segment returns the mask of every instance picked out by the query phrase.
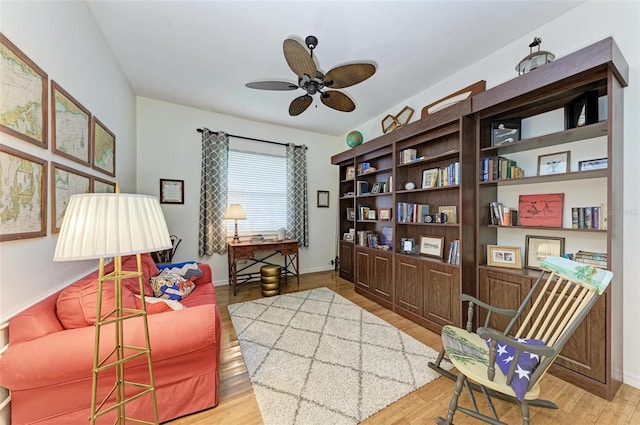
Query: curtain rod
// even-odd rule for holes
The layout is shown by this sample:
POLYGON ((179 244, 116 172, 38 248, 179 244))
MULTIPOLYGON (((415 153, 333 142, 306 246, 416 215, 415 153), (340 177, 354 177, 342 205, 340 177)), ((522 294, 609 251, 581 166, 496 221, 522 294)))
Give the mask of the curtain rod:
MULTIPOLYGON (((286 143, 272 141, 261 139, 247 137, 230 134, 227 134, 227 136, 242 139, 254 141, 267 143, 285 146, 289 145, 290 144, 286 143)), ((198 127, 197 132, 202 133, 203 129, 199 128, 198 127)), ((293 144, 297 147, 301 147, 303 146, 293 144)), ((218 134, 218 132, 211 131, 213 132, 211 133, 218 134)), ((306 145, 304 149, 307 149, 306 145)))

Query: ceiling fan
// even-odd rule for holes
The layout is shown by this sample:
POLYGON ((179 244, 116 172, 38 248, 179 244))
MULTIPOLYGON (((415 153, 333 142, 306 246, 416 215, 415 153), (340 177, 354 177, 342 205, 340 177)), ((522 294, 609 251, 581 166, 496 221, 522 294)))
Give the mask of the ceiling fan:
POLYGON ((318 70, 313 57, 313 51, 319 42, 315 36, 306 36, 305 43, 310 51, 310 55, 301 43, 293 39, 286 39, 283 44, 284 56, 291 69, 298 77, 298 85, 282 81, 266 81, 247 83, 246 87, 254 89, 285 91, 301 88, 307 93, 294 99, 289 106, 289 113, 292 117, 302 113, 311 105, 314 94, 319 93, 323 104, 338 111, 349 112, 355 110, 355 104, 347 95, 334 89, 342 89, 359 83, 369 78, 375 73, 376 69, 374 65, 366 63, 349 64, 337 67, 324 74, 318 70))

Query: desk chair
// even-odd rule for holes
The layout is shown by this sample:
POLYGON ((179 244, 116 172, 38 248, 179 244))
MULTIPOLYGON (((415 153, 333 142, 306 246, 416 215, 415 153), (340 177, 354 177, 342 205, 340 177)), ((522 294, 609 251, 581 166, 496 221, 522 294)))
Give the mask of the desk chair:
POLYGON ((517 310, 507 310, 495 308, 467 295, 462 295, 461 300, 469 302, 469 319, 465 330, 452 326, 443 326, 442 335, 444 351, 457 370, 458 374, 446 418, 439 417, 436 421, 438 425, 452 424, 455 412, 460 411, 490 424, 507 425, 500 421, 491 400, 491 394, 519 402, 523 425, 530 424, 529 407, 538 401, 540 390, 539 383, 566 343, 612 280, 612 272, 576 262, 560 257, 549 257, 541 263, 542 273, 517 310), (487 327, 492 313, 505 314, 512 318, 503 333, 487 327), (472 331, 474 304, 488 310, 485 326, 472 331), (479 389, 483 393, 492 416, 480 413, 473 394, 473 388, 479 389), (458 406, 458 401, 463 385, 467 388, 474 410, 458 406), (512 330, 519 322, 520 326, 512 336, 512 330))

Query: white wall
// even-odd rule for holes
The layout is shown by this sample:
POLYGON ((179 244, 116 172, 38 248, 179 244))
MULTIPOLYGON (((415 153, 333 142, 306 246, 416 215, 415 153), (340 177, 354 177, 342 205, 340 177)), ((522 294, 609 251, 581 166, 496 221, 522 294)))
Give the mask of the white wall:
MULTIPOLYGON (((226 255, 198 257, 198 229, 201 161, 201 135, 196 129, 206 127, 213 131, 224 131, 230 134, 286 143, 304 144, 308 147, 307 154, 309 205, 309 247, 300 249, 300 272, 305 273, 333 269, 329 263, 336 255, 337 188, 338 169, 330 164, 329 158, 336 150, 338 138, 238 118, 146 98, 138 97, 138 192, 159 196, 159 178, 184 180, 185 204, 161 204, 171 234, 177 234, 182 240, 175 257, 176 261, 195 259, 212 265, 215 283, 219 285, 228 283, 227 260, 226 255), (316 190, 330 190, 330 208, 316 208, 316 190)), ((261 144, 232 138, 230 143, 238 143, 248 149, 252 146, 259 148, 261 144)), ((256 184, 260 184, 260 178, 256 175, 256 184)))
MULTIPOLYGON (((416 110, 412 122, 419 118, 422 107, 481 79, 487 80, 487 89, 517 77, 514 67, 529 51, 527 47, 535 35, 543 38, 542 49, 552 52, 559 58, 610 36, 614 38, 630 67, 629 86, 624 92, 624 173, 625 177, 624 194, 624 287, 624 382, 640 389, 640 361, 637 353, 640 352, 640 342, 636 325, 640 322, 640 310, 636 305, 640 297, 640 262, 637 255, 640 236, 640 193, 637 182, 637 171, 640 158, 640 144, 638 140, 640 133, 640 42, 640 3, 636 1, 589 1, 544 26, 521 38, 514 40, 511 44, 427 90, 417 94, 377 117, 356 128, 364 134, 366 141, 381 135, 380 122, 387 113, 396 113, 407 104, 416 110)), ((452 52, 452 54, 464 54, 464 52, 452 52)))
MULTIPOLYGON (((3 0, 0 4, 1 11, 0 30, 9 39, 54 80, 97 117, 116 135, 116 173, 123 192, 134 191, 136 187, 135 112, 135 98, 115 59, 84 2, 65 2, 33 1, 15 2, 3 0)), ((87 272, 97 268, 97 261, 53 263, 52 258, 58 236, 51 234, 51 192, 49 187, 47 211, 47 236, 43 237, 0 243, 0 323, 19 311, 50 294, 87 272)), ((105 178, 109 177, 51 153, 51 134, 48 151, 0 132, 0 143, 47 160, 57 162, 83 172, 105 178)))

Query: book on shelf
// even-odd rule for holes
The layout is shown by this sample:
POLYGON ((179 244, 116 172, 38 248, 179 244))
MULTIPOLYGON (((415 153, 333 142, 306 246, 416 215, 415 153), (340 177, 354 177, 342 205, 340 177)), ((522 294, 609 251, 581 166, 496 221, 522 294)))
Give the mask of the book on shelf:
POLYGON ((607 266, 608 258, 607 253, 603 253, 587 251, 580 250, 573 255, 573 260, 581 263, 590 265, 601 268, 606 268, 607 266))
POLYGON ((370 163, 366 162, 361 162, 363 163, 358 163, 357 168, 357 173, 360 174, 364 173, 365 171, 371 167, 370 163))
POLYGON ((357 183, 357 195, 361 195, 368 194, 369 192, 369 185, 367 181, 363 180, 358 180, 357 183))
POLYGON ((416 159, 417 154, 417 150, 416 149, 408 148, 410 149, 405 149, 401 151, 399 156, 400 158, 400 164, 405 164, 411 162, 416 159))
POLYGON ((487 157, 481 160, 480 167, 480 181, 489 181, 509 179, 515 179, 524 177, 524 171, 522 168, 518 167, 516 161, 503 157, 496 156, 492 157, 487 157))
POLYGON ((363 231, 358 231, 356 237, 356 241, 357 245, 362 246, 374 248, 378 248, 379 244, 379 240, 378 236, 375 232, 368 230, 361 230, 363 231))
POLYGON ((514 207, 506 207, 500 202, 494 201, 489 204, 489 216, 490 224, 494 225, 503 226, 519 226, 518 209, 514 207))
POLYGON ((572 224, 571 228, 576 229, 606 230, 606 210, 604 214, 601 206, 591 206, 587 207, 572 207, 571 212, 572 224))
POLYGON ((420 204, 409 202, 398 202, 396 216, 397 214, 397 221, 400 223, 426 223, 424 216, 429 214, 430 209, 429 205, 425 204, 420 204))
POLYGON ((447 262, 450 264, 459 265, 460 263, 460 245, 459 240, 454 240, 450 242, 449 246, 449 250, 447 258, 447 262))

